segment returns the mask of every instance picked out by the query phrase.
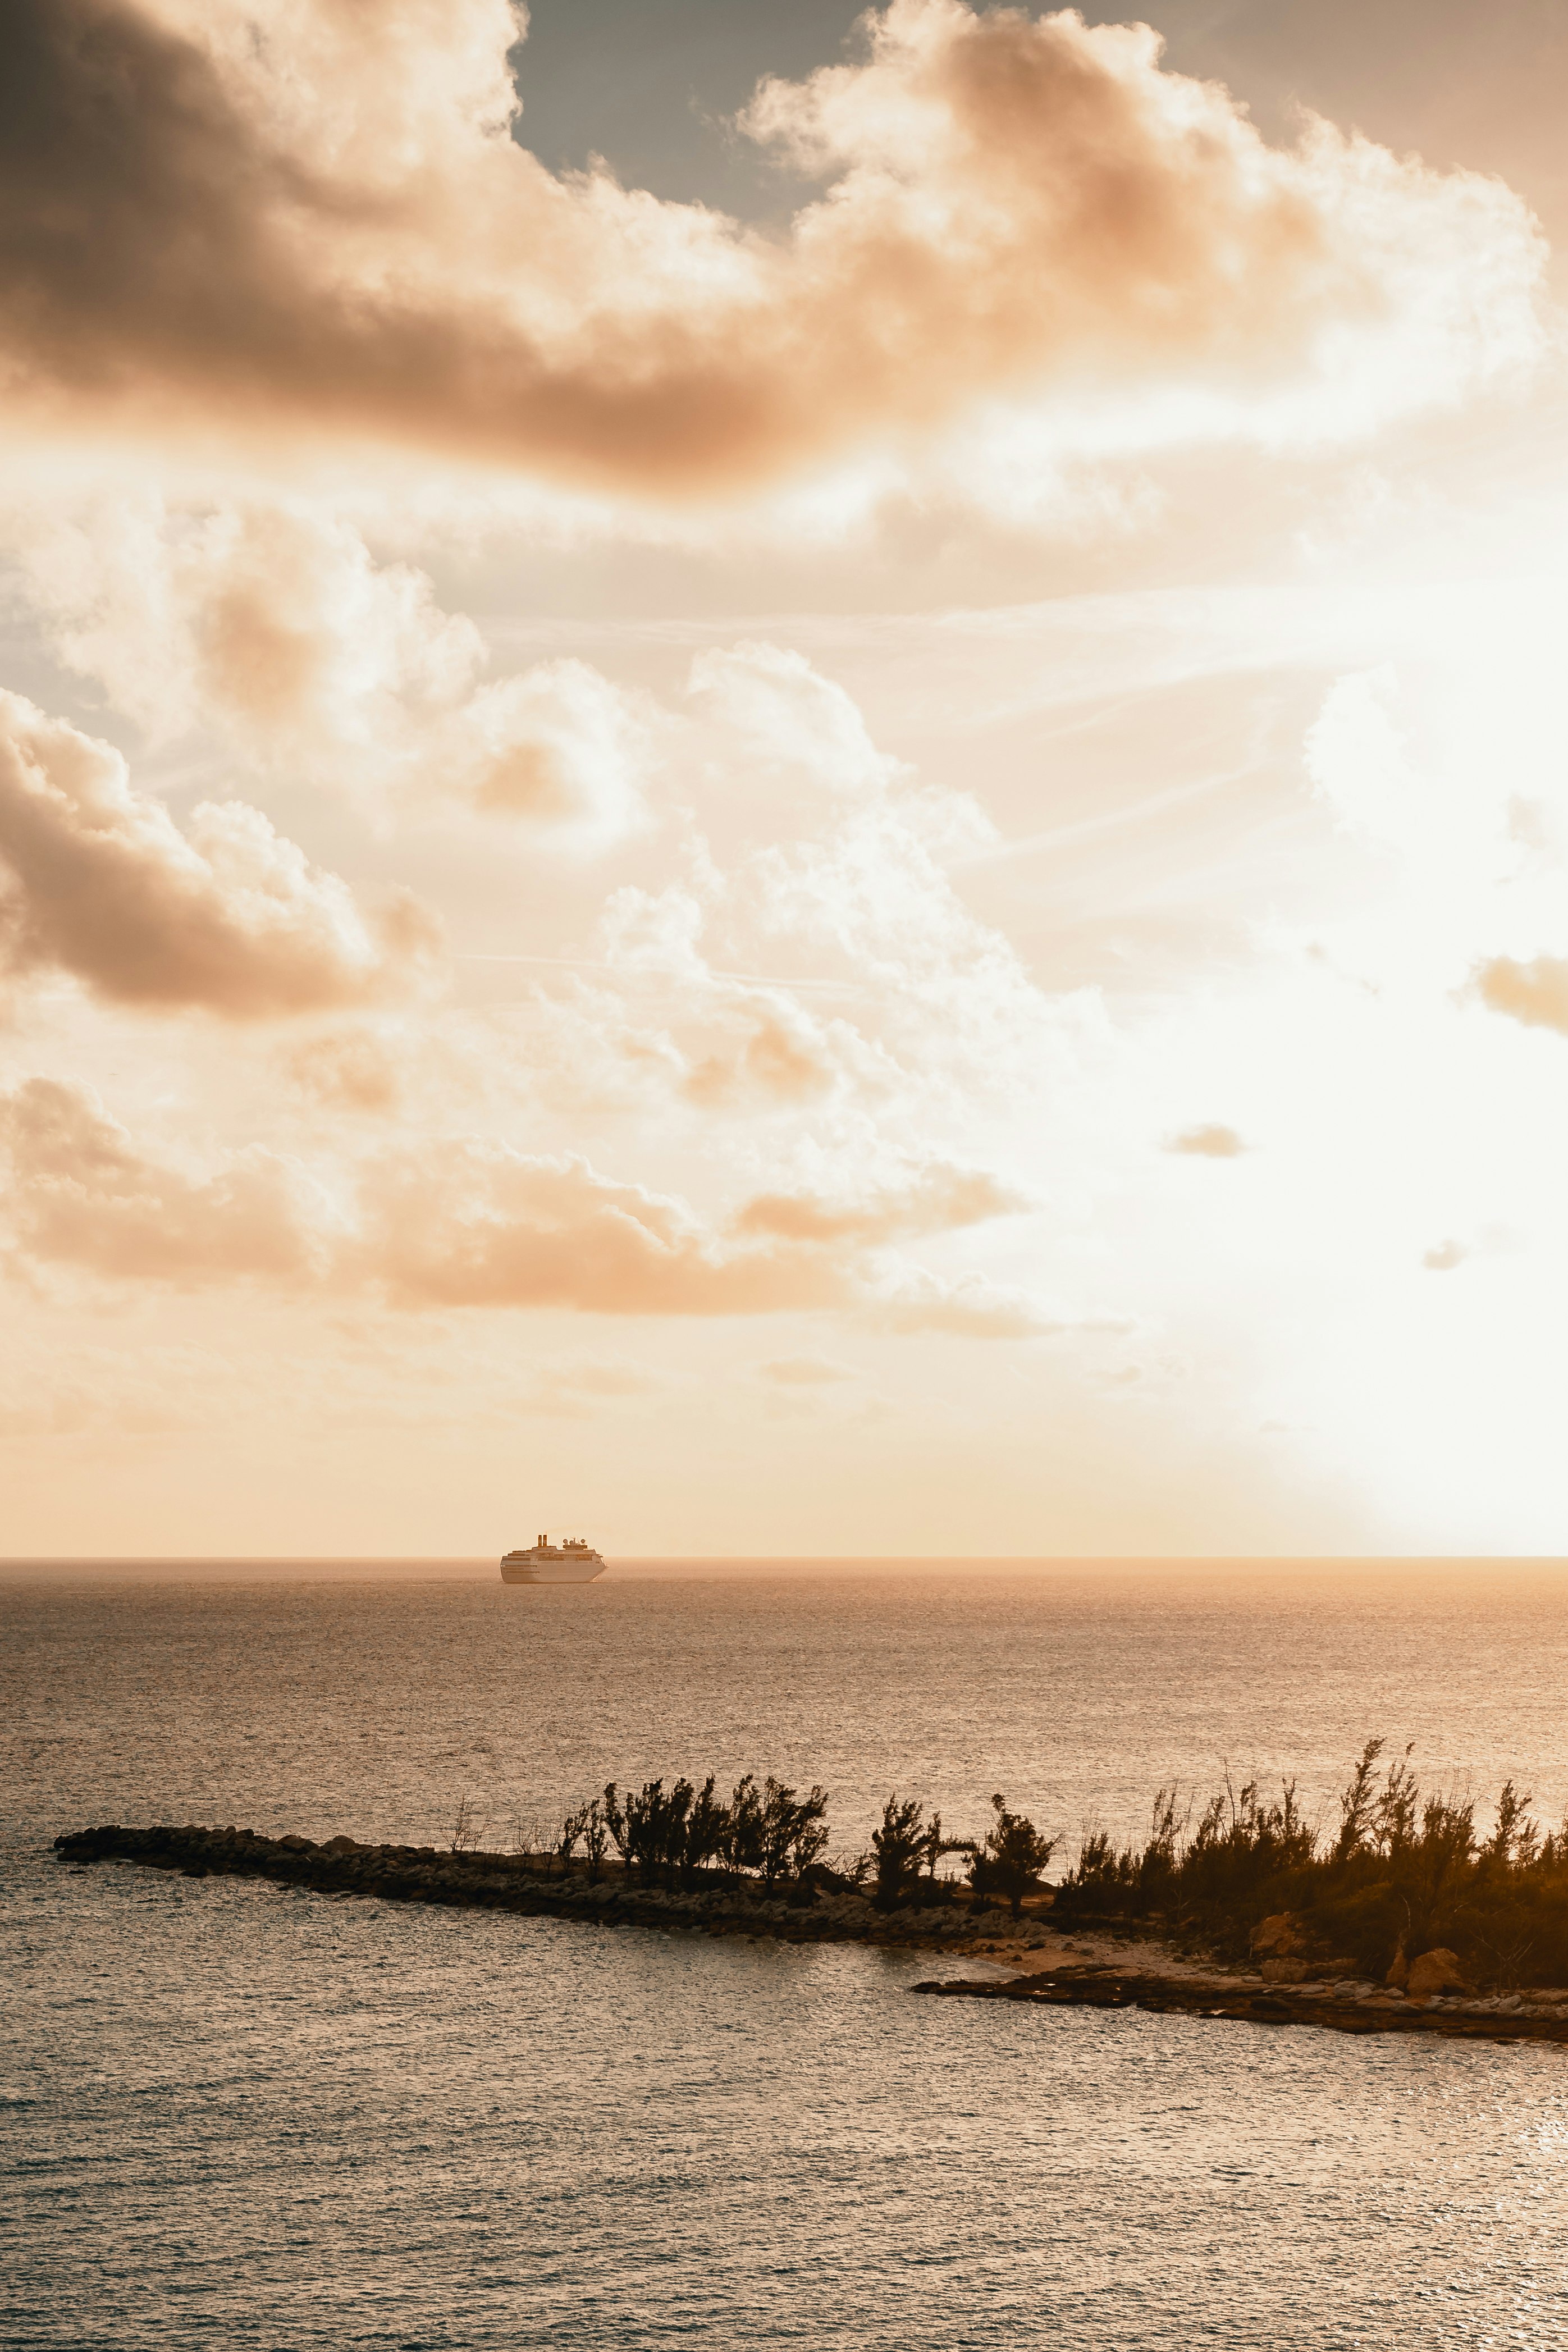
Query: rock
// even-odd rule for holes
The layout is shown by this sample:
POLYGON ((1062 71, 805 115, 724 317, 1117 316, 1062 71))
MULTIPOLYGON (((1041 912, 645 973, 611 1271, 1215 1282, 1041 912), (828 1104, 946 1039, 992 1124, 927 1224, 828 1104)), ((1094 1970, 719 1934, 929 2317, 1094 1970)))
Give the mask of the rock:
POLYGON ((1435 1994, 1461 1993, 1469 1990, 1463 1969, 1456 1955, 1445 1947, 1420 1954, 1408 1967, 1406 1989, 1411 1998, 1426 1998, 1435 1994))
POLYGON ((1294 1915, 1285 1912, 1264 1918, 1252 1932, 1251 1946, 1254 1953, 1260 1956, 1286 1957, 1299 1951, 1301 1941, 1294 1915))
POLYGON ((1276 1958, 1264 1960, 1260 1972, 1264 1982, 1273 1984, 1299 1984, 1308 1979, 1310 1973, 1308 1963, 1297 1958, 1276 1958))

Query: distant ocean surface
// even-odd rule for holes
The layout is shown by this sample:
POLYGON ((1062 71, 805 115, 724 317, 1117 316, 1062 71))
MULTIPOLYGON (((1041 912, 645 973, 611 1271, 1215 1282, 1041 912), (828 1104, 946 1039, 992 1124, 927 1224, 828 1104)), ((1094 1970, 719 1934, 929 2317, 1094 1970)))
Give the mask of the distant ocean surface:
POLYGON ((633 1563, 585 1588, 505 1589, 490 1562, 0 1566, 0 2341, 7 2347, 810 2347, 813 2352, 1162 2352, 1568 2346, 1568 2050, 1365 2039, 1173 2018, 911 2000, 922 1958, 508 1919, 107 1867, 62 1870, 47 1853, 57 1832, 97 1822, 187 1822, 440 1843, 465 1796, 498 1843, 527 1836, 608 1778, 757 1771, 829 1786, 839 1851, 859 1850, 889 1790, 923 1796, 957 1831, 978 1827, 994 1789, 1074 1844, 1087 1821, 1137 1834, 1157 1784, 1291 1772, 1323 1814, 1368 1734, 1411 1741, 1424 1779, 1490 1797, 1511 1773, 1553 1821, 1568 1807, 1568 1569, 1560 1563, 633 1563))

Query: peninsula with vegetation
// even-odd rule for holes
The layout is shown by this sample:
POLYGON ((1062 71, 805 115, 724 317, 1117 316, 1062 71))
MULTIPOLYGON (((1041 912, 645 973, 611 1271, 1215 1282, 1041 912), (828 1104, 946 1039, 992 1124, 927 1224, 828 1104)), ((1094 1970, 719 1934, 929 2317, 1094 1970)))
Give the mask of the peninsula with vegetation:
POLYGON ((478 1907, 591 1922, 810 1941, 862 1941, 986 1958, 987 1975, 928 1978, 913 1990, 931 1995, 1321 2024, 1350 2032, 1416 2031, 1568 2041, 1568 1828, 1544 1833, 1510 1780, 1483 1834, 1472 1800, 1421 1792, 1410 1758, 1371 1740, 1355 1764, 1328 1835, 1303 1820, 1293 1782, 1266 1799, 1256 1782, 1225 1783, 1201 1810, 1183 1806, 1174 1786, 1157 1793, 1147 1839, 1124 1847, 1092 1833, 1060 1882, 1044 1878, 1057 1843, 996 1794, 980 1834, 955 1837, 919 1800, 891 1795, 865 1853, 830 1862, 829 1795, 747 1775, 721 1798, 713 1777, 606 1788, 567 1815, 549 1848, 492 1850, 465 1802, 442 1847, 264 1836, 237 1828, 102 1826, 60 1835, 54 1847, 62 1863, 127 1862, 185 1874, 253 1876, 327 1894, 478 1907))

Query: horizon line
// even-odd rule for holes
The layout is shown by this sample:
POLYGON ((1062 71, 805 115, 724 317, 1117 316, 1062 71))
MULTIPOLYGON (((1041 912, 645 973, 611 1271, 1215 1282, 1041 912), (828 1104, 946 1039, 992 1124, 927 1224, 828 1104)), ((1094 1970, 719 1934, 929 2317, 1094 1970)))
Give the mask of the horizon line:
MULTIPOLYGON (((1510 1552, 1113 1552, 747 1553, 727 1551, 626 1554, 607 1567, 695 1564, 773 1565, 936 1564, 998 1565, 1196 1565, 1319 1566, 1375 1563, 1394 1565, 1535 1565, 1568 1567, 1568 1554, 1510 1552)), ((133 1554, 47 1553, 0 1554, 0 1569, 50 1566, 278 1565, 492 1566, 492 1554, 274 1552, 253 1554, 162 1551, 133 1554)))

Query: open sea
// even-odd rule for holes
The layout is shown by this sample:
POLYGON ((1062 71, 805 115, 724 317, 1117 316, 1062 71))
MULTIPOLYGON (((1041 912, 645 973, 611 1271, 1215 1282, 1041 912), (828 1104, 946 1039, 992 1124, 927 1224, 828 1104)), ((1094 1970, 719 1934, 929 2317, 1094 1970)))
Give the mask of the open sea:
POLYGON ((1568 2347, 1568 2048, 1449 2043, 1176 2018, 911 2000, 929 1958, 500 1917, 52 1860, 53 1835, 97 1822, 200 1823, 442 1843, 465 1798, 497 1844, 531 1839, 608 1778, 757 1771, 829 1787, 837 1852, 858 1852, 890 1790, 924 1797, 957 1832, 980 1827, 995 1790, 1074 1845, 1087 1822, 1139 1834, 1158 1784, 1291 1773, 1324 1821, 1365 1737, 1408 1742, 1426 1781, 1490 1798, 1511 1773, 1554 1822, 1568 1805, 1568 1568, 1561 1563, 632 1563, 587 1588, 505 1589, 490 1562, 24 1564, 0 1567, 0 2343, 8 2347, 399 2347, 399 2352, 641 2352, 689 2344, 833 2352, 1174 2352, 1568 2347))

